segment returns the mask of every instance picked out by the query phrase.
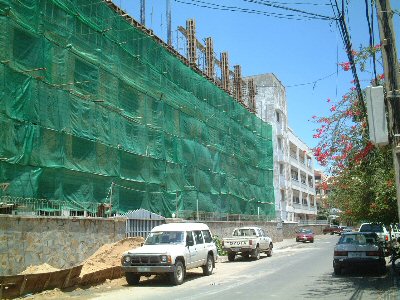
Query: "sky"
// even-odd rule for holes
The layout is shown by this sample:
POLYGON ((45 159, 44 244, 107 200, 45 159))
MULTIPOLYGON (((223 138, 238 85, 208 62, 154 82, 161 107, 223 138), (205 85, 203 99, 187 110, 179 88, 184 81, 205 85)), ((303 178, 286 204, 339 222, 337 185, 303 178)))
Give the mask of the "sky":
MULTIPOLYGON (((177 32, 177 26, 185 27, 186 19, 196 19, 196 38, 202 42, 207 37, 212 37, 214 41, 214 51, 218 54, 225 51, 229 53, 229 66, 241 65, 243 77, 273 72, 285 87, 288 106, 288 123, 298 137, 310 147, 315 147, 318 141, 312 137, 317 127, 312 121, 312 116, 329 116, 329 110, 336 99, 340 99, 353 85, 351 71, 345 72, 337 65, 348 60, 338 28, 335 20, 308 19, 296 17, 300 14, 297 10, 334 18, 331 4, 336 0, 277 0, 273 1, 259 0, 171 0, 172 10, 173 48, 183 48, 185 40, 177 32), (269 3, 294 10, 280 9, 265 5, 269 3), (236 12, 237 8, 248 11, 252 10, 263 13, 236 12), (296 15, 295 19, 287 15, 296 15)), ((367 23, 365 0, 345 0, 345 13, 354 51, 362 45, 369 46, 369 35, 367 23)), ((146 27, 153 30, 162 40, 167 41, 166 12, 166 0, 146 0, 146 27)), ((121 7, 140 22, 140 0, 114 0, 115 4, 121 7)), ((372 75, 367 73, 358 73, 362 88, 369 85, 372 75)), ((395 24, 397 47, 399 49, 400 16, 396 13, 393 18, 395 24)), ((379 44, 379 32, 377 20, 373 19, 375 44, 379 44)), ((400 10, 400 0, 391 0, 392 9, 400 10)), ((382 69, 378 70, 379 75, 383 73, 382 69)), ((342 0, 337 0, 340 5, 342 0)))

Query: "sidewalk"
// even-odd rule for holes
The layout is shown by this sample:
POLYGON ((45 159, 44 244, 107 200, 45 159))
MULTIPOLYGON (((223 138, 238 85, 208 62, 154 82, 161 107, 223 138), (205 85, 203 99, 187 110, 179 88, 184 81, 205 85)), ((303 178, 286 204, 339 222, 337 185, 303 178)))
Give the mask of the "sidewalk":
POLYGON ((294 246, 300 243, 296 242, 296 240, 294 236, 293 238, 287 239, 282 240, 284 241, 278 242, 273 243, 274 247, 274 249, 282 249, 294 246))

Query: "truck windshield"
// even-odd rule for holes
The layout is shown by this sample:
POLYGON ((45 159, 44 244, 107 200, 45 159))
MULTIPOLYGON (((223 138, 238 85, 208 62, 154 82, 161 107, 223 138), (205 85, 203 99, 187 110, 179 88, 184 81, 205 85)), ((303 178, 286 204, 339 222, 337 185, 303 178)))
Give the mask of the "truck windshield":
POLYGON ((169 244, 179 244, 184 242, 184 232, 180 231, 166 231, 162 232, 151 232, 148 236, 144 244, 147 245, 169 244))
POLYGON ((233 234, 233 236, 256 236, 256 233, 254 229, 236 229, 233 234))

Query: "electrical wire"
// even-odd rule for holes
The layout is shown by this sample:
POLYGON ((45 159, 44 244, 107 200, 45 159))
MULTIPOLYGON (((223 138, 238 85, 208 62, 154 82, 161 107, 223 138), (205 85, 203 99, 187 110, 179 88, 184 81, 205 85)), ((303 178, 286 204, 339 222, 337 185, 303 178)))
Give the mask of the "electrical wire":
MULTIPOLYGON (((373 27, 372 27, 369 15, 368 6, 368 0, 365 0, 366 11, 366 15, 368 27, 369 35, 369 46, 372 48, 374 46, 373 41, 373 27)), ((372 51, 372 57, 373 67, 374 77, 373 81, 374 81, 376 85, 377 82, 376 63, 376 58, 375 53, 376 52, 372 51)), ((371 16, 372 14, 372 10, 371 11, 371 16)), ((371 9, 372 9, 372 5, 371 5, 371 9)), ((372 4, 372 2, 370 3, 372 4)))
POLYGON ((328 3, 319 3, 301 2, 295 2, 291 3, 287 2, 278 2, 274 1, 260 0, 262 2, 274 4, 283 5, 303 5, 320 6, 330 6, 330 4, 328 3))
POLYGON ((174 1, 182 4, 191 5, 199 7, 225 11, 238 12, 274 17, 282 19, 301 20, 333 20, 333 18, 324 16, 322 17, 307 15, 285 14, 264 11, 234 6, 227 6, 208 2, 199 0, 186 0, 188 1, 180 0, 174 0, 174 1))
MULTIPOLYGON (((346 25, 344 13, 345 9, 344 8, 344 3, 342 0, 342 5, 341 12, 338 5, 337 0, 335 0, 335 6, 338 14, 338 18, 337 22, 339 26, 347 55, 349 60, 351 69, 353 74, 354 81, 356 88, 358 98, 363 112, 366 112, 366 109, 360 84, 354 60, 354 56, 352 50, 352 45, 350 36, 346 25)), ((332 7, 334 10, 333 4, 332 7)))
MULTIPOLYGON (((285 86, 283 87, 288 88, 290 88, 295 87, 308 85, 313 84, 314 88, 317 82, 321 81, 330 77, 336 74, 337 74, 336 70, 335 72, 310 82, 308 82, 296 84, 285 86)), ((275 85, 257 85, 257 87, 278 87, 275 85)))
POLYGON ((282 6, 283 5, 278 5, 269 1, 265 1, 247 0, 243 0, 241 1, 252 3, 263 5, 275 8, 291 11, 319 18, 323 19, 332 20, 332 18, 331 17, 318 14, 312 13, 305 11, 288 7, 282 6))

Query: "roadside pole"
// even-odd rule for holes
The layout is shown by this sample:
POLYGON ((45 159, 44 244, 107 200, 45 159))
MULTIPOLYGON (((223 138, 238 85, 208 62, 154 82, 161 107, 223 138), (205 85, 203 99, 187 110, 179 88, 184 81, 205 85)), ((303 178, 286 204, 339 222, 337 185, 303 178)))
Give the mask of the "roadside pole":
POLYGON ((389 120, 389 135, 392 145, 393 158, 395 174, 395 181, 397 193, 398 216, 400 221, 400 89, 400 82, 399 67, 396 48, 395 32, 392 17, 393 19, 393 12, 390 4, 390 0, 377 0, 376 5, 382 50, 382 54, 384 65, 385 84, 386 94, 386 102, 389 120))

